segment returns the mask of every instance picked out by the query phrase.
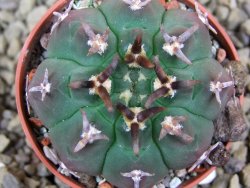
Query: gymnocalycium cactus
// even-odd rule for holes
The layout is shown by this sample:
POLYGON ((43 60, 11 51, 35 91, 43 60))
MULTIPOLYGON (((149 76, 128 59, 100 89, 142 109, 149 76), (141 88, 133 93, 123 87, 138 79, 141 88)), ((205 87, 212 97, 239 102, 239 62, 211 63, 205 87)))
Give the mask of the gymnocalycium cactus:
POLYGON ((158 0, 104 0, 99 7, 71 10, 74 1, 71 1, 68 8, 62 13, 55 13, 57 20, 51 30, 45 59, 38 67, 34 76, 27 89, 27 99, 35 114, 49 130, 49 137, 58 156, 65 166, 73 172, 83 172, 94 176, 101 175, 113 184, 119 187, 150 187, 166 176, 169 169, 179 169, 191 167, 210 147, 214 129, 213 122, 234 93, 234 83, 230 75, 212 56, 209 30, 216 32, 209 24, 205 14, 175 9, 166 11, 158 0))

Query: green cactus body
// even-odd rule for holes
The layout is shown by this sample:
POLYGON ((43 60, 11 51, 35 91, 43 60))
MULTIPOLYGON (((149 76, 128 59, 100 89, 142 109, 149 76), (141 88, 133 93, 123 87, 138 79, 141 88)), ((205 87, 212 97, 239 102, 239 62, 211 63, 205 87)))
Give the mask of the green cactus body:
POLYGON ((53 145, 59 157, 67 167, 73 171, 86 173, 90 175, 102 175, 113 184, 119 187, 133 187, 135 180, 125 174, 135 170, 150 173, 141 175, 137 183, 142 187, 150 187, 166 176, 169 169, 180 169, 190 167, 210 145, 213 134, 213 122, 233 93, 233 86, 225 88, 220 92, 221 106, 216 99, 214 93, 210 91, 211 81, 230 82, 231 78, 221 65, 212 58, 211 51, 211 41, 208 30, 195 13, 181 10, 171 10, 165 11, 161 4, 155 0, 151 1, 140 10, 131 10, 125 2, 116 0, 106 0, 97 8, 89 8, 70 11, 68 17, 63 20, 51 35, 47 51, 47 57, 39 66, 29 86, 29 102, 34 112, 49 130, 49 135, 53 145), (154 55, 159 57, 159 66, 173 81, 175 76, 177 81, 184 80, 200 80, 197 84, 187 89, 178 88, 161 97, 147 103, 149 96, 156 90, 157 80, 157 75, 154 69, 156 65, 152 63, 154 55), (196 24, 198 28, 186 42, 182 49, 193 65, 184 64, 176 55, 171 56, 163 49, 164 41, 160 26, 171 35, 178 36, 186 30, 196 24), (110 30, 106 41, 108 45, 105 50, 89 55, 89 37, 84 29, 82 24, 86 24, 97 34, 103 34, 108 27, 110 30), (88 143, 77 152, 73 150, 81 138, 84 117, 81 111, 85 113, 88 120, 102 138, 88 143), (91 77, 99 75, 114 61, 116 54, 120 55, 117 65, 113 67, 112 73, 103 85, 107 92, 100 89, 90 92, 91 77), (142 56, 152 62, 142 66, 139 66, 147 60, 138 60, 138 65, 125 63, 127 55, 137 36, 141 36, 142 56), (165 119, 167 121, 167 117, 182 117, 187 118, 179 124, 182 135, 175 135, 171 132, 159 139, 165 119), (43 80, 46 68, 48 72, 49 89, 42 101, 40 92, 31 92, 33 88, 40 85, 43 80), (126 109, 130 109, 136 117, 130 119, 126 109), (139 151, 136 153, 136 143, 136 137, 139 144, 139 151), (116 109, 115 105, 120 103, 124 104, 116 109), (139 113, 150 108, 149 112, 139 113), (106 99, 109 94, 110 100, 106 99), (146 103, 151 105, 145 107, 146 103))

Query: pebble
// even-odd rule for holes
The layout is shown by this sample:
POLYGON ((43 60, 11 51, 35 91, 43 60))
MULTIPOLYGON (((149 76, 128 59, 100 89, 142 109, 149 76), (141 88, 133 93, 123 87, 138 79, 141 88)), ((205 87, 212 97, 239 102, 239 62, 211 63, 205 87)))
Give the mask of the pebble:
POLYGON ((29 164, 24 166, 24 170, 28 175, 32 175, 36 173, 36 166, 33 164, 29 164))
POLYGON ((199 3, 203 5, 204 5, 210 2, 210 0, 199 0, 199 3))
POLYGON ((220 48, 217 50, 217 59, 219 63, 221 63, 225 60, 226 56, 226 51, 224 49, 220 48))
POLYGON ((11 22, 9 26, 6 29, 4 33, 4 35, 9 44, 11 44, 12 40, 15 39, 21 39, 19 38, 23 36, 21 35, 24 35, 27 31, 26 32, 26 27, 23 22, 19 21, 13 21, 15 22, 11 22))
POLYGON ((241 30, 243 31, 248 35, 250 35, 250 19, 247 20, 241 24, 241 30))
POLYGON ((16 38, 13 38, 10 42, 10 44, 7 51, 7 55, 10 57, 14 58, 18 56, 19 52, 21 49, 21 47, 20 40, 16 38))
POLYGON ((245 164, 244 162, 238 159, 231 157, 227 164, 226 164, 224 168, 226 173, 230 174, 234 174, 239 172, 244 168, 245 164))
POLYGON ((0 154, 0 163, 4 163, 6 165, 10 164, 12 162, 12 158, 8 155, 2 154, 0 154))
POLYGON ((183 169, 175 171, 175 173, 179 178, 180 176, 180 178, 185 176, 187 174, 187 170, 186 169, 183 169))
POLYGON ((40 182, 34 179, 26 177, 24 181, 24 183, 27 187, 32 188, 37 188, 40 184, 40 182))
POLYGON ((243 48, 239 50, 238 49, 238 54, 240 58, 240 61, 244 64, 245 64, 249 63, 250 59, 250 48, 243 48))
POLYGON ((17 114, 13 116, 15 118, 11 119, 11 120, 8 125, 7 130, 9 131, 13 131, 19 128, 21 128, 20 121, 19 122, 19 117, 17 114))
POLYGON ((1 142, 0 147, 0 152, 3 152, 8 146, 10 142, 9 138, 2 134, 0 134, 0 144, 1 142))
POLYGON ((233 156, 237 159, 245 163, 247 159, 247 152, 248 150, 244 143, 245 142, 235 142, 233 143, 232 144, 232 148, 231 152, 233 152, 233 156))
POLYGON ((42 163, 39 163, 37 166, 37 174, 41 177, 45 177, 50 175, 51 174, 47 169, 42 163))
POLYGON ((216 11, 215 9, 215 14, 218 19, 220 22, 224 21, 228 18, 229 14, 229 8, 226 6, 217 6, 216 11))
POLYGON ((176 188, 183 182, 179 179, 181 178, 175 177, 170 181, 170 188, 176 188))
POLYGON ((4 54, 6 49, 7 43, 6 44, 6 40, 4 36, 4 35, 1 34, 0 37, 0 54, 4 54))
POLYGON ((42 17, 46 12, 47 10, 46 6, 40 6, 35 8, 30 12, 29 13, 26 19, 26 20, 28 27, 29 31, 31 31, 37 23, 42 17))
POLYGON ((248 15, 250 18, 250 2, 248 2, 246 1, 243 5, 242 7, 244 10, 248 15))
POLYGON ((234 174, 230 180, 229 187, 230 188, 241 188, 241 186, 239 181, 239 177, 236 173, 235 176, 234 174))
POLYGON ((10 1, 0 1, 0 11, 1 9, 4 10, 15 10, 17 7, 17 1, 13 0, 8 0, 10 1))
POLYGON ((244 44, 239 40, 241 39, 237 38, 238 37, 234 34, 230 34, 230 37, 236 48, 243 48, 244 46, 244 44))
POLYGON ((0 19, 2 23, 10 23, 14 22, 15 18, 12 12, 6 10, 2 10, 1 12, 0 10, 0 19))
POLYGON ((250 35, 247 35, 244 30, 243 32, 241 27, 240 29, 240 32, 237 32, 236 34, 238 38, 243 44, 246 48, 250 43, 250 35))
POLYGON ((35 0, 20 0, 19 6, 17 14, 20 14, 21 16, 25 16, 33 9, 35 4, 35 0))
POLYGON ((10 71, 6 70, 2 70, 0 75, 3 79, 9 86, 13 84, 14 82, 14 73, 10 71))
MULTIPOLYGON (((15 66, 16 66, 15 62, 8 57, 6 56, 2 57, 0 57, 0 68, 1 66, 2 70, 6 70, 10 71, 14 73, 15 71, 15 66)), ((1 72, 1 68, 0 71, 1 72)), ((1 74, 0 75, 1 77, 1 74)))
POLYGON ((250 187, 250 180, 249 176, 250 172, 250 164, 247 164, 245 168, 243 169, 242 174, 243 183, 245 187, 250 187))
POLYGON ((5 84, 1 78, 0 79, 0 95, 3 95, 5 92, 6 88, 5 84))
POLYGON ((9 120, 13 117, 14 112, 10 110, 7 110, 7 109, 3 111, 2 116, 4 119, 9 120))
POLYGON ((246 13, 242 10, 238 8, 234 8, 236 9, 233 9, 231 13, 230 13, 228 18, 227 21, 227 25, 228 29, 233 30, 237 28, 240 24, 246 20, 247 20, 248 17, 246 13))
POLYGON ((46 5, 49 7, 53 5, 53 3, 54 5, 57 0, 46 0, 46 5))
POLYGON ((21 188, 21 184, 18 180, 13 174, 9 173, 8 173, 4 175, 2 183, 3 187, 4 188, 21 188))

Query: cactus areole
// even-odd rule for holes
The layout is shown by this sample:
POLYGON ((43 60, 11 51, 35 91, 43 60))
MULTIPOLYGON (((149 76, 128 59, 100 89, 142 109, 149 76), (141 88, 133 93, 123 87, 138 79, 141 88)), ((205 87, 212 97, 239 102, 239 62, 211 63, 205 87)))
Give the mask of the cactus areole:
POLYGON ((27 86, 26 91, 27 103, 37 117, 41 120, 48 130, 49 137, 57 156, 65 167, 73 172, 80 172, 95 176, 101 175, 111 183, 120 188, 150 188, 166 176, 170 169, 176 170, 190 167, 210 148, 214 130, 213 122, 224 108, 228 100, 234 95, 234 83, 230 75, 212 56, 209 29, 212 30, 208 22, 204 23, 197 13, 178 9, 171 9, 166 11, 160 2, 156 0, 104 0, 100 6, 75 10, 71 10, 72 0, 62 13, 54 12, 57 19, 50 31, 46 53, 46 57, 37 68, 33 77, 27 86))

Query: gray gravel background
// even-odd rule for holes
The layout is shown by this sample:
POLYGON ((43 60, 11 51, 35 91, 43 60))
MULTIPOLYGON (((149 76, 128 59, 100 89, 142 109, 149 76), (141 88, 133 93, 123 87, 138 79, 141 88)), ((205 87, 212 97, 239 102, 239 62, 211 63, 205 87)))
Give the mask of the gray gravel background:
MULTIPOLYGON (((0 0, 0 188, 18 188, 22 187, 33 188, 54 188, 58 187, 62 188, 67 187, 59 180, 52 175, 37 158, 31 150, 22 130, 19 121, 15 105, 15 84, 14 86, 15 70, 19 52, 28 34, 46 11, 56 0, 0 0)), ((200 0, 200 2, 208 8, 218 19, 221 24, 225 27, 238 50, 241 60, 248 70, 250 66, 250 0, 200 0)), ((225 168, 217 170, 217 177, 211 184, 202 187, 223 188, 229 187, 231 188, 250 187, 250 154, 249 150, 250 146, 249 135, 246 140, 234 143, 232 147, 232 158, 225 168)), ((248 122, 250 119, 250 84, 246 84, 246 95, 243 108, 248 122)))

